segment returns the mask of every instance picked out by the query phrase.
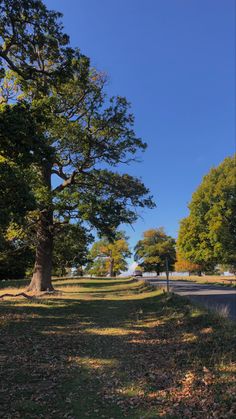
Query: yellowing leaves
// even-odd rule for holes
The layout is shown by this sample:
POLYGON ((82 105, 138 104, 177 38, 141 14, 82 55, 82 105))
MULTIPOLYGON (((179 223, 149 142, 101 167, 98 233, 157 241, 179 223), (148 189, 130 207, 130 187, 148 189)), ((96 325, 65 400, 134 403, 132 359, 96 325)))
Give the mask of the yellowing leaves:
POLYGON ((26 234, 26 233, 22 227, 21 227, 17 224, 13 222, 11 222, 6 231, 5 236, 6 240, 12 241, 15 240, 21 240, 25 238, 26 234))
POLYGON ((90 256, 93 261, 89 273, 97 275, 104 275, 108 274, 112 270, 114 274, 119 274, 120 272, 125 270, 127 266, 126 262, 126 258, 130 256, 130 252, 129 248, 128 243, 123 233, 119 232, 118 231, 116 240, 110 241, 106 238, 104 238, 94 244, 90 252, 90 256))

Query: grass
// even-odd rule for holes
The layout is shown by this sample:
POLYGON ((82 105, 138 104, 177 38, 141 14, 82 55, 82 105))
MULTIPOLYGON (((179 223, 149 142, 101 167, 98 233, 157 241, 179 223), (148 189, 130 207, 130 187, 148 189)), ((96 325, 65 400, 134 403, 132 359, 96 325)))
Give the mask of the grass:
MULTIPOLYGON (((170 275, 170 279, 172 280, 176 280, 189 281, 196 282, 202 284, 207 284, 225 286, 236 287, 236 278, 235 276, 225 277, 217 275, 206 275, 200 276, 194 275, 186 276, 176 275, 174 276, 170 275)), ((166 277, 160 277, 160 279, 164 279, 166 277)))
MULTIPOLYGON (((0 302, 0 354, 1 398, 0 417, 9 418, 80 418, 170 418, 235 418, 236 367, 235 342, 236 334, 235 325, 202 309, 192 305, 188 300, 147 286, 144 282, 129 279, 105 280, 68 279, 55 281, 54 286, 61 292, 52 296, 45 295, 32 300, 21 298, 6 298, 0 302)), ((10 281, 5 289, 1 288, 0 295, 12 288, 10 281)))

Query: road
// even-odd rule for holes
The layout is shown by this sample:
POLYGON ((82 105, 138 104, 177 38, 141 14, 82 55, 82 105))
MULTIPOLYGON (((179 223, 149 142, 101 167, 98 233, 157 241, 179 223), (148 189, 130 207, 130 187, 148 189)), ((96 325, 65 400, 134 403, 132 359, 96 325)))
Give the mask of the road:
MULTIPOLYGON (((204 284, 201 284, 189 281, 174 280, 170 280, 170 289, 171 291, 180 295, 185 296, 198 303, 202 304, 207 307, 216 310, 226 316, 236 321, 236 288, 227 287, 204 284)), ((161 280, 157 278, 143 278, 151 284, 158 287, 165 286, 167 280, 161 280)))

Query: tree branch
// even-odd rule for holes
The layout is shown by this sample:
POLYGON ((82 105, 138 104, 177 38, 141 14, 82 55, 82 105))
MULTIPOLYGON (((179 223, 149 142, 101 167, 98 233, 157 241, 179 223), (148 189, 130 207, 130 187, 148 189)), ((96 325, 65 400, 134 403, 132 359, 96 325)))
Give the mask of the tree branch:
POLYGON ((77 170, 74 170, 70 177, 65 180, 62 184, 53 189, 53 194, 58 193, 56 192, 61 192, 63 190, 67 187, 73 184, 75 180, 75 178, 78 172, 77 170))
POLYGON ((68 178, 63 171, 62 168, 58 167, 60 168, 58 170, 54 169, 52 169, 51 174, 55 174, 56 175, 62 179, 66 181, 68 180, 68 178))

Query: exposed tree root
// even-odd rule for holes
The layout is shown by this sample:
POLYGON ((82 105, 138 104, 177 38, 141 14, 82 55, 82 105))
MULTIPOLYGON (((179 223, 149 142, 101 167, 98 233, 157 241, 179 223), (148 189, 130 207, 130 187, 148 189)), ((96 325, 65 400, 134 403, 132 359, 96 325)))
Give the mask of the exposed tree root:
POLYGON ((0 296, 0 299, 3 299, 5 297, 17 297, 22 296, 28 299, 32 299, 35 297, 25 294, 23 291, 22 293, 14 294, 7 293, 0 296))
POLYGON ((6 293, 2 295, 0 295, 0 299, 2 299, 5 297, 17 297, 21 296, 31 300, 34 299, 50 295, 62 295, 63 293, 62 291, 56 290, 51 290, 53 291, 48 291, 36 292, 35 294, 31 295, 29 295, 24 292, 23 292, 16 294, 6 293))

